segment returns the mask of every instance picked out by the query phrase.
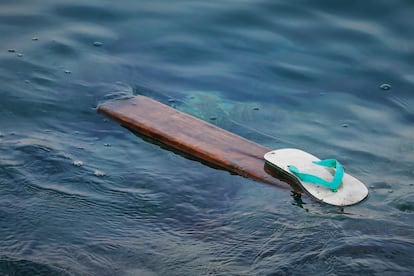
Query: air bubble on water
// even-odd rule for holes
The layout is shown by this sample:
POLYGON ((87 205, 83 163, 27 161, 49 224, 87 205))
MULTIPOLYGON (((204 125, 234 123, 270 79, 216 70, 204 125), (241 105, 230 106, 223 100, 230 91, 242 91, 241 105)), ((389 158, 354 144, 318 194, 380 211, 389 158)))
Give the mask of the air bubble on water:
POLYGON ((92 44, 96 47, 99 47, 103 45, 103 43, 98 41, 96 41, 92 44))
POLYGON ((80 160, 75 160, 73 163, 73 165, 79 167, 83 166, 83 162, 80 160))
POLYGON ((390 84, 387 84, 385 83, 380 85, 380 89, 381 89, 386 91, 391 89, 392 88, 390 84))
POLYGON ((94 173, 95 176, 100 177, 107 175, 105 173, 105 172, 99 170, 95 170, 94 173))
POLYGON ((19 57, 23 57, 25 55, 21 53, 18 53, 17 56, 19 57))

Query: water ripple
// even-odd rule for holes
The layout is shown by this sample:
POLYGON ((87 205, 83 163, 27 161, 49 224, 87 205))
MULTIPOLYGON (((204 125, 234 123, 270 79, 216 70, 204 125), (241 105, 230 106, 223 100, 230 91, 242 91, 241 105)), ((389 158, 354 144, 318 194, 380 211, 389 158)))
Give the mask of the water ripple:
POLYGON ((0 274, 81 275, 302 275, 410 273, 412 269, 413 241, 413 129, 412 64, 414 60, 411 30, 413 1, 404 0, 350 3, 346 1, 312 1, 312 5, 282 1, 144 1, 124 0, 120 2, 100 1, 18 1, 3 0, 0 5, 0 29, 3 40, 0 52, 0 220, 0 274), (317 204, 306 196, 291 196, 286 192, 217 170, 165 150, 134 135, 96 112, 97 103, 138 94, 143 94, 207 120, 213 118, 218 126, 273 148, 299 147, 321 157, 340 159, 348 171, 366 183, 370 191, 369 199, 358 206, 342 209, 317 204), (392 85, 391 90, 380 90, 381 83, 392 85))

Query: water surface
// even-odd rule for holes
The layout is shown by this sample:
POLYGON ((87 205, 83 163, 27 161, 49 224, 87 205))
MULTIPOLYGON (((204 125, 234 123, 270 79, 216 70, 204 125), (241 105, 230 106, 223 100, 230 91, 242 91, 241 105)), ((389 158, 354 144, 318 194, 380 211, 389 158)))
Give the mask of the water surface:
POLYGON ((0 7, 0 172, 0 275, 409 275, 413 271, 414 241, 414 118, 413 73, 414 49, 412 22, 414 5, 412 1, 215 1, 69 1, 2 1, 0 7), (138 94, 145 95, 210 121, 226 129, 271 148, 298 147, 323 158, 333 157, 341 160, 347 170, 367 184, 371 194, 366 202, 343 210, 318 204, 306 197, 297 199, 289 191, 265 185, 205 166, 144 141, 96 112, 97 104, 116 98, 138 94))

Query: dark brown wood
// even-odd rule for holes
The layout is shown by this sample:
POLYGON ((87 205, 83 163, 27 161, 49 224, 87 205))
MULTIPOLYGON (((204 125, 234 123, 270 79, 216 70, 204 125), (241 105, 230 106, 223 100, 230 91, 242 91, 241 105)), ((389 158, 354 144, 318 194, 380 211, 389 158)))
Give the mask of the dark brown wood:
POLYGON ((291 188, 288 184, 271 175, 271 172, 265 167, 263 155, 271 149, 262 146, 211 124, 144 96, 135 96, 135 97, 108 102, 98 106, 98 112, 103 113, 116 120, 122 125, 134 132, 152 139, 173 149, 188 155, 193 158, 228 171, 251 179, 286 188, 291 188))

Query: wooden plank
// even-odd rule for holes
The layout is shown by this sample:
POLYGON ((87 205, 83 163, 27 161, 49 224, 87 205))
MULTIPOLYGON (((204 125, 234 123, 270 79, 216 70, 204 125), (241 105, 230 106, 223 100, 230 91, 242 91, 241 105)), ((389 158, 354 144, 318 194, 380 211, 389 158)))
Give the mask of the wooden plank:
POLYGON ((281 176, 276 176, 274 172, 265 166, 263 155, 271 149, 257 144, 202 120, 177 110, 171 107, 144 96, 135 96, 135 97, 108 102, 98 106, 98 112, 102 113, 116 120, 123 126, 138 134, 152 139, 164 145, 191 157, 211 165, 248 178, 281 187, 288 188, 290 187, 282 180, 281 176))

